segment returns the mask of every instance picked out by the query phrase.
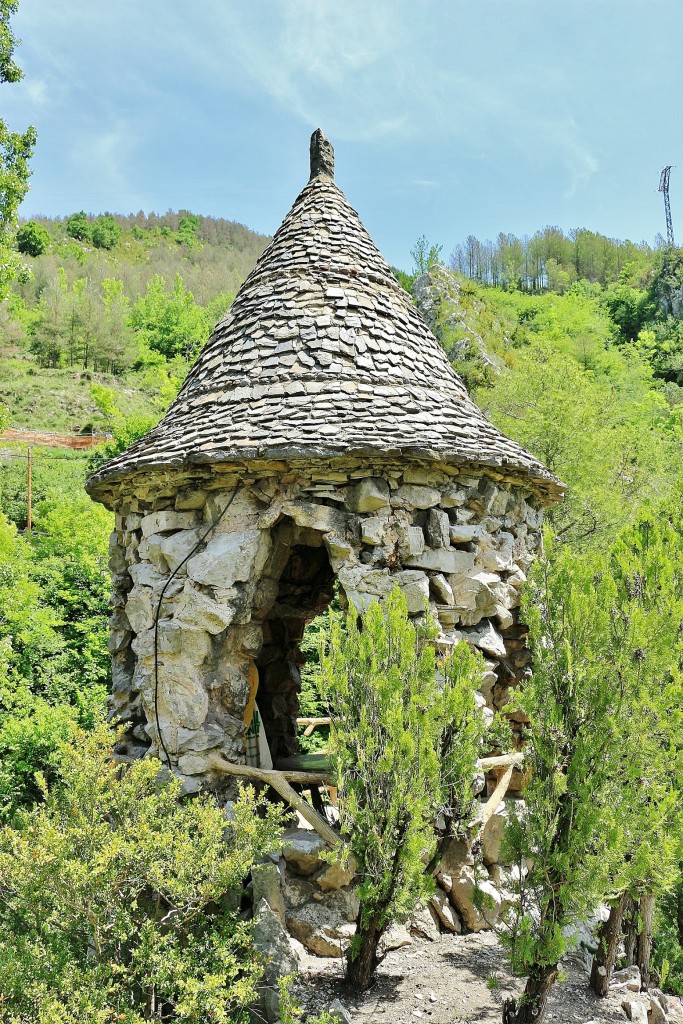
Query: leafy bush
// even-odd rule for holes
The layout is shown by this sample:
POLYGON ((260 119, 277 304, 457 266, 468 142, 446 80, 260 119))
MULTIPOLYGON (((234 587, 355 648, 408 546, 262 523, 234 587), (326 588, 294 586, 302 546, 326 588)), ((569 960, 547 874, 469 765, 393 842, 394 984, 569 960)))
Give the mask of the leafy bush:
POLYGON ((61 782, 45 792, 45 802, 23 816, 16 828, 0 829, 0 1023, 5 1024, 79 1024, 83 1022, 139 1024, 150 1019, 205 1024, 249 1021, 245 1007, 253 1001, 264 969, 251 943, 249 928, 238 916, 241 884, 256 859, 280 846, 280 811, 243 790, 230 820, 210 797, 183 804, 178 802, 179 784, 161 781, 157 760, 140 760, 125 769, 111 761, 111 733, 102 728, 92 734, 78 733, 61 750, 61 782))

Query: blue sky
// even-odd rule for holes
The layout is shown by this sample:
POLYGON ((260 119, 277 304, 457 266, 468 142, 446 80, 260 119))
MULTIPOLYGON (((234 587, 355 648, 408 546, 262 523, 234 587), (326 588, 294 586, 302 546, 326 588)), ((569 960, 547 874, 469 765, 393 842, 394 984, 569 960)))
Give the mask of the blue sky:
POLYGON ((670 162, 674 227, 683 238, 683 160, 679 105, 683 89, 683 4, 678 0, 190 0, 22 0, 13 27, 23 41, 17 55, 26 77, 19 86, 2 85, 2 112, 14 129, 35 123, 39 134, 31 190, 21 213, 65 215, 82 208, 89 212, 186 209, 237 220, 260 232, 273 233, 308 176, 308 138, 320 126, 335 145, 337 180, 390 262, 409 270, 411 246, 422 233, 447 253, 470 233, 486 239, 502 231, 525 235, 547 224, 588 227, 612 236, 649 240, 665 230, 662 197, 657 192, 660 168, 670 162))

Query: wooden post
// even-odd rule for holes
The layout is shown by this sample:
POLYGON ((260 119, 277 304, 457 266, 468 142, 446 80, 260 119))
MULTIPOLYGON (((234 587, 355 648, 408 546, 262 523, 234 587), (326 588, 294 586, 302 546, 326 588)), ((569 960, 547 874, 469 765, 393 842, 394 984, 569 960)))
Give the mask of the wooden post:
POLYGON ((32 529, 32 454, 30 445, 27 449, 27 522, 26 531, 30 536, 32 529))

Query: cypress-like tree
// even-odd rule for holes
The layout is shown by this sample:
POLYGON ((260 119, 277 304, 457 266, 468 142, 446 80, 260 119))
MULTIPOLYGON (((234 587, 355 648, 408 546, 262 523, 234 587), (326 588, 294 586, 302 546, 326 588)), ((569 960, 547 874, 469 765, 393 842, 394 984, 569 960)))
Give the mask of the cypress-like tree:
POLYGON ((347 955, 347 978, 355 988, 368 989, 379 961, 377 946, 392 921, 406 918, 433 885, 424 865, 435 845, 434 823, 438 810, 447 805, 455 827, 469 816, 472 802, 472 783, 483 727, 474 697, 482 672, 481 659, 462 642, 441 665, 433 643, 435 631, 429 620, 411 622, 402 593, 395 589, 382 606, 374 601, 360 618, 351 608, 345 624, 331 616, 328 650, 322 653, 322 684, 333 718, 330 746, 339 786, 341 823, 360 878, 356 934, 347 955))

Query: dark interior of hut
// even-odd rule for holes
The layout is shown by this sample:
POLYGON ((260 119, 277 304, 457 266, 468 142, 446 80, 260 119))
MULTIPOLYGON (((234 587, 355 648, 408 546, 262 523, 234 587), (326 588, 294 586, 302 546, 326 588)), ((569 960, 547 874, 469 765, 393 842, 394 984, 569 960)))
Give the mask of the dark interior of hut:
POLYGON ((274 547, 269 576, 277 578, 277 593, 263 621, 263 643, 257 662, 259 677, 257 704, 273 764, 299 753, 296 720, 299 710, 299 695, 304 657, 299 646, 307 624, 328 607, 333 597, 335 578, 321 535, 315 531, 298 529, 289 521, 284 521, 274 532, 274 547))

